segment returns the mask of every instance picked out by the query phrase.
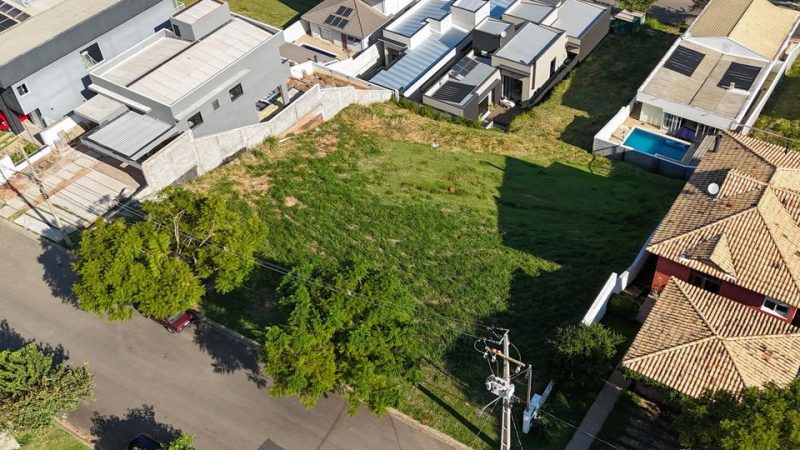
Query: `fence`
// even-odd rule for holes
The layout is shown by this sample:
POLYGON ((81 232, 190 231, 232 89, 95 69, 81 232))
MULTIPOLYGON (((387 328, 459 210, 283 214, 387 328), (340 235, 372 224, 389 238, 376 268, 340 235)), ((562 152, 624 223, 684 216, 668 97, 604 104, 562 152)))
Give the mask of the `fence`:
POLYGON ((633 100, 631 103, 621 108, 609 121, 601 130, 597 132, 594 138, 592 151, 594 152, 605 149, 618 146, 619 145, 610 141, 612 133, 623 124, 626 119, 630 116, 633 100))
POLYGON ((148 186, 137 195, 143 197, 159 191, 172 184, 193 179, 213 169, 227 161, 241 150, 258 146, 268 137, 281 135, 294 126, 303 117, 318 115, 324 120, 328 120, 350 104, 369 104, 386 101, 391 98, 391 92, 386 90, 364 90, 351 87, 322 88, 316 85, 267 122, 195 139, 190 132, 184 133, 142 163, 142 170, 148 186))
POLYGON ((32 164, 42 159, 51 153, 53 149, 52 145, 47 145, 42 147, 33 154, 29 155, 28 160, 23 160, 15 165, 10 156, 6 155, 0 156, 0 185, 4 185, 14 175, 22 172, 32 164))
POLYGON ((360 75, 380 62, 381 55, 376 43, 367 48, 354 58, 329 63, 325 66, 347 75, 354 77, 360 75))
POLYGON ((618 294, 628 287, 629 283, 637 277, 645 263, 647 258, 647 253, 646 249, 649 244, 655 230, 654 230, 647 239, 637 254, 630 266, 621 274, 611 273, 582 320, 582 324, 589 325, 599 322, 605 315, 609 299, 614 294, 618 294))
POLYGON ((752 126, 757 120, 771 96, 785 74, 788 74, 800 52, 800 45, 797 45, 788 56, 779 68, 776 76, 766 93, 764 93, 759 102, 754 108, 744 125, 741 131, 744 134, 749 134, 752 128, 752 126))

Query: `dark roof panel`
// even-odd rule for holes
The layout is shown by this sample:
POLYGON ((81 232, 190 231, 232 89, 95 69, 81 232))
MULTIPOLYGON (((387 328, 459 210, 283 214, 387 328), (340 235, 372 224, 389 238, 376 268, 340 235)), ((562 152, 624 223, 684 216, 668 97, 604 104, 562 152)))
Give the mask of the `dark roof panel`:
POLYGON ((732 62, 719 82, 718 87, 727 88, 733 84, 736 89, 749 90, 761 70, 761 68, 754 66, 733 62, 732 62))
POLYGON ((682 46, 678 46, 667 61, 665 62, 664 67, 689 77, 691 77, 693 73, 705 56, 703 53, 682 46))
POLYGON ((470 94, 475 87, 470 85, 465 84, 452 81, 446 81, 439 89, 434 92, 432 96, 435 99, 455 103, 459 103, 470 94))

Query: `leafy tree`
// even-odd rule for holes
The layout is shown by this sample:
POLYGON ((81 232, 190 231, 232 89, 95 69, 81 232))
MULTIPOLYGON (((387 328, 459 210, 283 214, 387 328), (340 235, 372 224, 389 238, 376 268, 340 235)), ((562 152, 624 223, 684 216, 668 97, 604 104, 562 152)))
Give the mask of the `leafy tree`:
POLYGON ((676 425, 682 447, 690 449, 700 449, 713 448, 723 450, 774 450, 794 448, 800 448, 800 380, 795 379, 785 390, 774 385, 767 385, 764 389, 750 388, 745 389, 737 395, 726 391, 708 392, 697 399, 683 398, 683 413, 676 418, 676 425))
POLYGON ((655 0, 619 0, 618 5, 620 8, 625 9, 631 11, 648 12, 652 6, 655 2, 655 0))
POLYGON ((192 435, 185 433, 181 433, 181 435, 177 438, 171 442, 161 447, 164 450, 194 450, 194 438, 192 435))
POLYGON ((81 402, 92 395, 92 376, 85 367, 74 367, 62 363, 54 365, 52 356, 47 355, 34 344, 31 343, 16 351, 8 350, 0 351, 0 431, 15 433, 32 431, 52 425, 54 416, 75 410, 81 402))
POLYGON ((267 227, 252 211, 247 204, 235 196, 216 193, 203 197, 180 188, 172 188, 165 191, 161 200, 144 202, 145 219, 131 223, 119 219, 111 223, 99 221, 96 227, 85 232, 76 252, 78 257, 74 269, 80 280, 72 287, 82 309, 104 315, 113 321, 131 318, 130 305, 135 304, 142 313, 153 317, 164 318, 197 304, 204 293, 203 282, 212 278, 218 292, 229 292, 242 284, 255 266, 253 255, 266 244, 267 227))
POLYGON ((395 276, 379 274, 360 262, 335 275, 316 273, 311 265, 300 266, 284 278, 280 289, 282 306, 291 310, 286 325, 269 327, 266 333, 266 341, 260 356, 266 373, 274 379, 271 394, 283 396, 297 395, 305 406, 312 407, 320 397, 333 390, 346 391, 350 414, 354 414, 362 401, 375 413, 382 414, 387 408, 399 406, 405 388, 419 380, 417 361, 419 351, 413 327, 415 302, 395 276))
POLYGON ((625 341, 624 337, 600 324, 585 325, 580 324, 557 329, 554 337, 546 341, 551 367, 556 371, 559 381, 567 385, 582 387, 604 376, 612 368, 614 356, 617 352, 617 346, 625 341))

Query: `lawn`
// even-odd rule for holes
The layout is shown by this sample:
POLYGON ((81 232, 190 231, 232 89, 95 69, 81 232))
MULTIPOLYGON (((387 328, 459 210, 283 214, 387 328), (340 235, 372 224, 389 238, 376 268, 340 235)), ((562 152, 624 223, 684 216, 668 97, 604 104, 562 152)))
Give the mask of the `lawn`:
MULTIPOLYGON (((755 125, 756 128, 796 140, 791 144, 795 149, 800 150, 800 60, 796 60, 790 70, 779 83, 755 125)), ((754 135, 761 138, 785 145, 787 140, 777 138, 768 134, 755 131, 754 135)))
MULTIPOLYGON (((620 448, 635 450, 645 450, 656 449, 667 450, 678 449, 677 436, 672 425, 674 414, 667 410, 663 410, 657 405, 643 398, 631 391, 626 391, 620 398, 605 423, 598 436, 603 440, 620 448)), ((592 445, 591 450, 604 450, 611 447, 596 440, 592 445)))
MULTIPOLYGON (((246 194, 271 226, 271 250, 264 257, 288 268, 306 260, 327 268, 359 258, 383 270, 395 270, 419 302, 420 338, 425 344, 425 382, 409 393, 403 411, 476 448, 494 448, 497 435, 495 415, 478 416, 477 410, 489 400, 482 384, 489 371, 471 339, 461 333, 480 334, 465 321, 508 327, 524 359, 535 364, 535 383, 540 389, 551 376, 543 362, 543 340, 558 326, 577 323, 611 271, 624 270, 678 193, 682 183, 588 154, 593 134, 625 103, 676 37, 660 31, 648 30, 629 38, 611 36, 542 104, 517 119, 508 133, 474 129, 424 118, 390 104, 348 108, 335 119, 283 143, 265 145, 191 183, 195 189, 234 188, 246 194)), ((208 315, 258 339, 265 324, 281 321, 273 306, 276 274, 258 272, 245 288, 227 296, 208 296, 203 307, 208 315)), ((555 392, 549 405, 552 413, 577 424, 597 391, 555 392)), ((525 448, 563 448, 573 430, 562 426, 546 436, 526 436, 525 448)))
POLYGON ((26 450, 87 450, 88 448, 69 434, 58 428, 54 427, 32 434, 28 435, 20 440, 21 449, 26 450))
POLYGON ((318 0, 229 0, 229 5, 234 12, 241 14, 272 25, 284 28, 298 19, 298 17, 321 2, 318 0))

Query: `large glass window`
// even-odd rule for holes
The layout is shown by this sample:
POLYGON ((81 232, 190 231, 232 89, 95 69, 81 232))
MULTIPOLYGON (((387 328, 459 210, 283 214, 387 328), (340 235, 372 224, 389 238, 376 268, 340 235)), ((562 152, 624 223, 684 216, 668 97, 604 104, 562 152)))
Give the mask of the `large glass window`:
POLYGON ((669 132, 675 132, 681 127, 682 123, 682 119, 678 116, 665 112, 663 116, 662 127, 665 130, 669 132))
POLYGON ((769 297, 766 297, 762 303, 761 310, 777 316, 781 318, 786 319, 788 316, 790 309, 789 305, 776 300, 769 297))
POLYGON ((194 129, 195 128, 203 123, 203 119, 201 114, 202 113, 198 112, 187 120, 190 129, 194 129))
POLYGON ((689 277, 689 283, 713 293, 719 293, 721 285, 721 280, 717 278, 711 276, 697 271, 692 270, 689 277))

